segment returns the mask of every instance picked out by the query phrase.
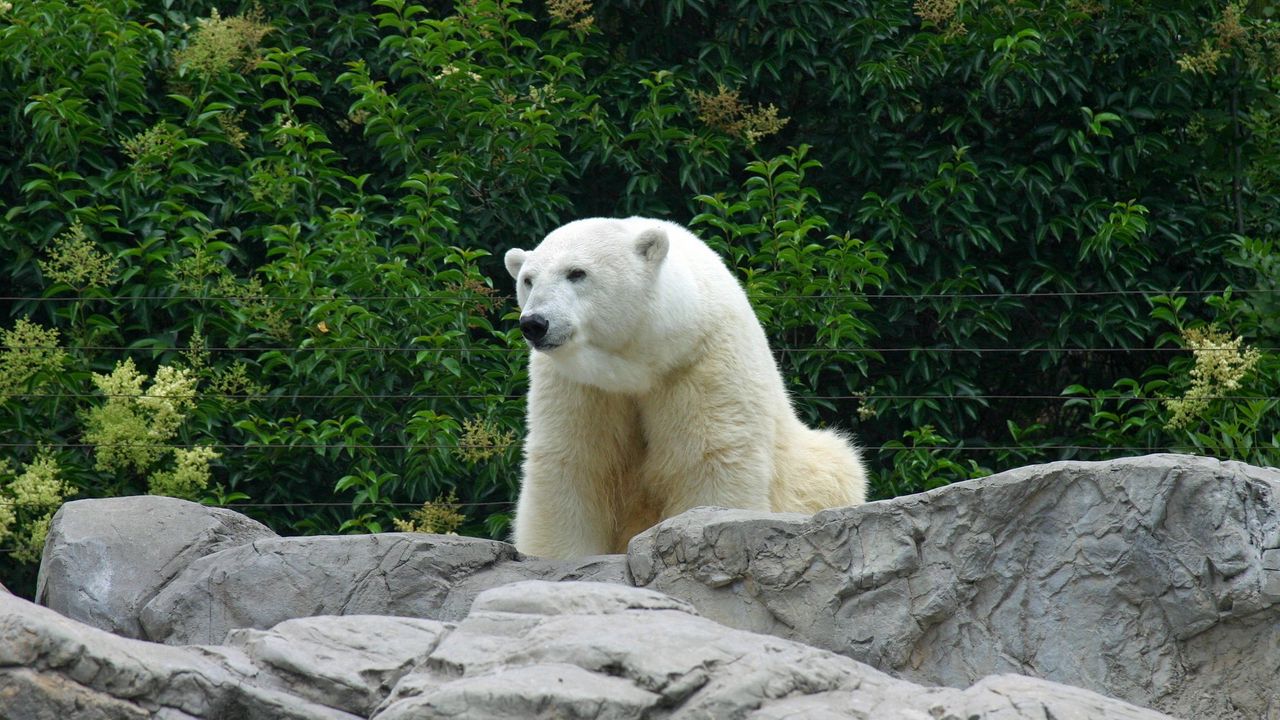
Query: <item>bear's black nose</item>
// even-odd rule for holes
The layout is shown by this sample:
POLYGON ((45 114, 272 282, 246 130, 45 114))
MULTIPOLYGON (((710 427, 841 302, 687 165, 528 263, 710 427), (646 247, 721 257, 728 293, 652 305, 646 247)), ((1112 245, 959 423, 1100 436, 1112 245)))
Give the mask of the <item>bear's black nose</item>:
POLYGON ((532 314, 532 315, 520 317, 520 328, 524 337, 531 342, 536 343, 544 338, 548 330, 549 324, 545 317, 539 314, 532 314))

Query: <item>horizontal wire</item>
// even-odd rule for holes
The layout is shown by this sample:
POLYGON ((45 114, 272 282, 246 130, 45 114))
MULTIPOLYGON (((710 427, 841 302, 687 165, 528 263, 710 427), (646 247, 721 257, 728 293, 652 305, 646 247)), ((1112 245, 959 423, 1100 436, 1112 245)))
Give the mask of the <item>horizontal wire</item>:
POLYGON ((244 302, 251 301, 290 302, 356 302, 392 300, 452 300, 473 302, 477 300, 508 300, 510 295, 485 295, 485 293, 472 291, 470 295, 460 292, 447 292, 436 295, 304 295, 292 296, 270 295, 70 295, 45 297, 29 296, 0 296, 0 301, 17 302, 76 302, 84 300, 107 300, 113 302, 125 300, 135 300, 158 301, 164 300, 201 301, 207 300, 244 302))
MULTIPOLYGON (((233 501, 233 504, 222 504, 200 503, 208 507, 241 507, 264 508, 287 507, 355 507, 355 503, 349 502, 281 502, 263 503, 243 502, 233 501)), ((457 507, 474 507, 507 506, 515 505, 515 501, 465 502, 454 502, 432 501, 439 505, 447 505, 457 507)), ((425 503, 393 502, 369 503, 378 507, 420 507, 425 503)))
MULTIPOLYGON (((240 394, 215 393, 195 393, 193 399, 207 399, 212 398, 242 400, 343 399, 389 400, 396 399, 492 399, 514 400, 526 398, 525 394, 390 394, 371 393, 367 394, 240 394)), ((67 393, 10 393, 6 397, 29 398, 142 398, 143 394, 67 393)), ((182 398, 191 397, 187 395, 146 395, 158 399, 182 398)))
MULTIPOLYGON (((882 294, 858 293, 775 294, 749 293, 749 297, 756 299, 869 299, 913 300, 952 299, 987 299, 1010 298, 1024 299, 1082 297, 1153 296, 1212 296, 1226 294, 1280 294, 1280 289, 1260 288, 1241 289, 1226 288, 1215 290, 1109 290, 1087 291, 939 293, 886 293, 882 294)), ((0 296, 0 301, 13 302, 72 302, 84 300, 133 301, 253 301, 298 302, 349 301, 347 302, 442 300, 466 301, 506 299, 511 297, 495 290, 493 294, 470 291, 422 295, 310 296, 236 295, 203 296, 197 295, 81 296, 0 296)))
MULTIPOLYGON (((955 446, 923 446, 895 447, 882 445, 878 447, 866 447, 861 449, 882 451, 889 450, 1005 451, 1022 450, 1084 450, 1099 451, 1118 450, 1113 446, 1053 445, 1029 446, 999 446, 977 447, 955 446)), ((361 509, 357 504, 346 502, 281 502, 269 503, 233 502, 229 503, 200 503, 206 507, 233 509, 300 507, 335 507, 361 509)), ((447 503, 457 508, 508 507, 515 505, 514 500, 471 503, 447 503)), ((369 503, 366 508, 390 507, 401 508, 420 508, 424 503, 391 503, 369 503)), ((1139 449, 1148 452, 1185 450, 1188 448, 1122 448, 1127 452, 1139 449)), ((33 447, 33 444, 3 443, 0 447, 33 447)), ((19 548, 0 548, 0 553, 9 554, 19 552, 19 548)), ((0 497, 0 504, 10 505, 16 504, 16 500, 0 497)), ((84 445, 64 445, 60 447, 87 447, 84 445)), ((180 447, 172 445, 164 447, 180 447)))
MULTIPOLYGON (((283 502, 261 503, 233 501, 233 504, 197 503, 206 507, 225 508, 269 508, 292 507, 349 507, 354 509, 359 506, 352 502, 283 502)), ((438 505, 448 505, 461 508, 498 506, 509 506, 514 505, 516 501, 498 501, 465 503, 461 502, 451 503, 446 503, 442 501, 430 501, 438 505)), ((378 507, 419 508, 423 506, 424 502, 377 502, 366 504, 378 507)), ((17 500, 12 498, 0 498, 0 505, 14 505, 19 504, 17 500)))
MULTIPOLYGON (((859 354, 907 352, 912 353, 1128 353, 1140 352, 1191 352, 1192 349, 1172 346, 1123 348, 1111 347, 1057 347, 1035 348, 976 347, 969 348, 951 347, 904 346, 900 347, 866 348, 781 347, 770 348, 775 353, 842 353, 859 354)), ((520 347, 407 347, 385 346, 221 347, 194 348, 199 352, 260 353, 277 352, 301 353, 306 352, 332 352, 427 353, 434 352, 455 354, 476 353, 525 353, 527 348, 520 347)), ((62 346, 8 345, 9 350, 69 350, 115 352, 167 352, 186 353, 194 351, 190 347, 62 346)), ((1195 351, 1237 352, 1243 348, 1231 346, 1199 348, 1195 351)), ((1279 347, 1254 347, 1261 352, 1279 352, 1279 347)))
MULTIPOLYGON (((307 443, 285 444, 235 443, 100 443, 47 443, 25 442, 21 443, 0 443, 0 448, 35 448, 68 449, 117 448, 181 449, 207 448, 217 450, 245 450, 325 449, 348 450, 414 449, 483 450, 502 450, 520 445, 520 443, 451 445, 432 444, 376 443, 307 443)), ((974 446, 956 445, 902 446, 885 444, 877 446, 862 446, 861 449, 871 451, 906 450, 997 452, 1007 451, 1076 450, 1103 451, 1116 449, 1113 446, 1065 445, 1030 445, 974 446)), ((1158 447, 1124 448, 1128 450, 1143 450, 1147 453, 1172 451, 1176 448, 1158 447)))
POLYGON ((208 448, 215 450, 242 450, 249 449, 272 450, 297 449, 340 449, 359 450, 382 449, 412 449, 503 450, 519 443, 499 444, 481 444, 459 445, 390 443, 386 444, 370 443, 297 443, 293 444, 249 443, 46 443, 18 443, 6 442, 0 444, 0 448, 11 448, 87 449, 100 448, 182 449, 208 448))
MULTIPOLYGON (((1159 401, 1173 398, 1166 396, 1141 396, 1121 395, 1113 396, 1028 394, 1022 395, 985 394, 873 394, 849 395, 791 395, 792 399, 801 401, 822 400, 972 400, 1106 400, 1159 401)), ((267 400, 414 400, 437 399, 474 400, 481 399, 508 400, 522 400, 527 398, 526 394, 296 394, 251 394, 195 393, 192 399, 267 400)), ((142 398, 143 394, 67 393, 11 393, 4 396, 11 398, 35 399, 142 398)), ((1280 396, 1238 395, 1201 396, 1207 400, 1243 401, 1248 400, 1280 400, 1280 396)), ((187 395, 144 395, 154 399, 187 398, 187 395)))

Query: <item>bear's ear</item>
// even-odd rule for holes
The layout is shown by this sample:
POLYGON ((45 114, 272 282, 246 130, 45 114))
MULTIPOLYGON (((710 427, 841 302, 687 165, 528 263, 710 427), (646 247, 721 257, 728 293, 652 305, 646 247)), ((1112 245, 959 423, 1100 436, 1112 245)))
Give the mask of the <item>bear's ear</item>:
POLYGON ((513 248, 506 252, 504 259, 506 268, 513 279, 518 277, 519 272, 525 261, 526 257, 526 253, 523 249, 513 248))
POLYGON ((637 238, 635 247, 642 258, 648 263, 656 265, 664 259, 669 249, 669 240, 665 230, 660 227, 645 229, 637 238))

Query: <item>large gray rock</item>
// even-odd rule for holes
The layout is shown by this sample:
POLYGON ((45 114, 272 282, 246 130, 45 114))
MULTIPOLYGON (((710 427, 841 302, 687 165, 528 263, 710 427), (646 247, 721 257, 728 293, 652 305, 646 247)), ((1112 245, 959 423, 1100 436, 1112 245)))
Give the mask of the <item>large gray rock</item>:
POLYGON ((914 496, 807 516, 701 509, 673 518, 632 540, 628 568, 635 583, 690 601, 703 615, 731 626, 793 639, 826 648, 916 682, 964 687, 990 674, 1018 673, 1078 686, 1189 718, 1280 718, 1280 509, 1280 471, 1200 458, 1159 455, 1100 463, 1066 462, 1020 469, 914 496))
MULTIPOLYGON (((969 695, 1017 693, 1010 672, 1069 683, 1190 719, 1280 718, 1280 517, 1280 472, 1181 456, 1153 456, 1106 463, 1067 463, 1030 467, 920 495, 805 516, 701 509, 673 519, 635 539, 628 555, 559 562, 521 556, 505 543, 465 538, 404 534, 284 539, 232 513, 161 498, 82 501, 63 509, 46 546, 40 594, 52 607, 114 632, 173 643, 220 643, 235 629, 267 630, 286 620, 318 615, 389 615, 452 622, 465 618, 478 592, 524 580, 584 580, 645 586, 685 599, 712 621, 823 647, 919 684, 970 687, 969 695)), ((397 679, 433 651, 434 625, 416 633, 394 624, 363 639, 364 621, 329 619, 325 627, 283 624, 271 632, 234 632, 229 647, 202 651, 225 667, 251 668, 254 687, 310 700, 363 717, 397 679), (328 690, 316 696, 301 677, 318 677, 328 690), (315 643, 337 646, 327 656, 315 643)), ((585 712, 606 696, 623 716, 649 701, 634 688, 576 663, 524 665, 502 679, 535 695, 549 683, 569 694, 544 699, 585 712)), ((804 693, 770 705, 769 713, 827 711, 859 716, 839 689, 804 693)), ((454 709, 491 690, 488 671, 464 677, 444 695, 410 691, 407 677, 397 692, 454 709)), ((71 708, 95 687, 16 667, 5 671, 9 688, 63 684, 71 708)), ((583 607, 578 615, 609 617, 616 614, 583 607)), ((103 717, 133 717, 118 708, 101 710, 103 717)), ((439 682, 431 673, 415 672, 422 683, 439 682)))
POLYGON ((434 650, 427 662, 405 676, 374 718, 378 720, 407 720, 426 717, 503 718, 778 718, 823 717, 926 720, 930 718, 1043 719, 1153 719, 1165 716, 1085 691, 1027 678, 999 677, 964 691, 946 688, 921 688, 841 656, 783 639, 732 630, 695 615, 685 604, 653 592, 604 584, 524 582, 484 592, 475 602, 469 616, 434 650))
POLYGON ((240 628, 267 629, 287 619, 323 615, 392 615, 455 621, 465 616, 474 597, 482 590, 528 579, 626 582, 623 556, 606 556, 565 563, 521 556, 507 543, 466 537, 396 533, 378 535, 272 538, 206 555, 190 564, 142 609, 141 620, 147 639, 173 644, 220 643, 228 630, 240 628))
POLYGON ((121 637, 93 628, 11 595, 0 595, 0 720, 60 720, 64 718, 130 720, 152 717, 181 718, 220 718, 254 720, 354 720, 355 716, 258 683, 255 678, 259 671, 242 652, 225 649, 176 648, 121 637))
POLYGON ((597 583, 521 582, 482 593, 458 629, 434 621, 362 616, 327 616, 286 621, 272 630, 232 632, 230 646, 170 646, 123 638, 84 625, 10 595, 0 596, 0 720, 139 720, 376 719, 447 717, 468 718, 649 718, 826 717, 916 720, 981 717, 991 720, 1157 720, 1165 716, 1080 690, 1030 678, 993 677, 967 690, 924 688, 893 678, 847 658, 782 639, 729 629, 695 615, 685 603, 650 591, 597 583))
POLYGON ((205 506, 182 500, 155 495, 72 501, 63 505, 51 521, 37 582, 36 601, 67 616, 126 637, 140 637, 139 612, 164 585, 198 558, 224 548, 240 545, 276 535, 264 525, 233 511, 205 506))

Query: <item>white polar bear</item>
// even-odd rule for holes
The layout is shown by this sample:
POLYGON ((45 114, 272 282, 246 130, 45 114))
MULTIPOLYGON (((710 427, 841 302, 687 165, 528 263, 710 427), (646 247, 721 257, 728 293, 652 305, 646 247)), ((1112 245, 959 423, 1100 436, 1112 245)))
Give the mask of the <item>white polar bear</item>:
POLYGON ((665 221, 635 217, 626 219, 584 219, 556 229, 534 250, 509 249, 504 263, 516 282, 522 332, 532 348, 523 477, 515 518, 514 543, 522 553, 559 558, 624 551, 631 537, 659 521, 699 505, 812 513, 821 509, 865 502, 865 471, 857 449, 838 432, 807 429, 794 413, 764 333, 743 290, 717 255, 684 227, 665 221))

